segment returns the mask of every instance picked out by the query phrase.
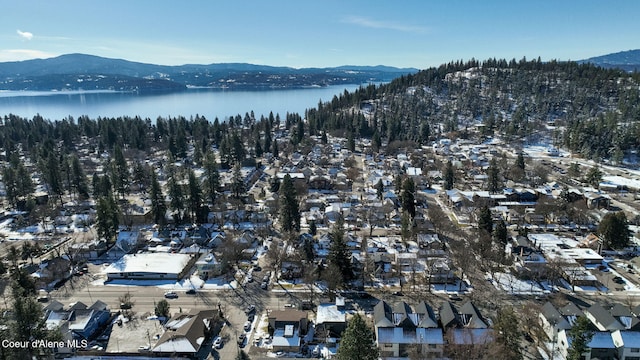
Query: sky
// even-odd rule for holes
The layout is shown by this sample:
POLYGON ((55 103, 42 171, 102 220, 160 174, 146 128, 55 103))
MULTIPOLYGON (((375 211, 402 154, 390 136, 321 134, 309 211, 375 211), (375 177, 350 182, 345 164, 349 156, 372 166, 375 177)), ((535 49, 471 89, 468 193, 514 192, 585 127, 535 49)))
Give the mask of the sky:
POLYGON ((153 0, 19 0, 0 0, 0 62, 53 57, 70 53, 81 53, 165 65, 224 63, 235 62, 299 68, 350 65, 383 65, 424 69, 454 60, 497 58, 579 60, 610 53, 640 48, 640 0, 597 1, 593 0, 440 0, 401 0, 391 1, 369 0, 235 0, 229 1, 207 0, 177 1, 153 0))

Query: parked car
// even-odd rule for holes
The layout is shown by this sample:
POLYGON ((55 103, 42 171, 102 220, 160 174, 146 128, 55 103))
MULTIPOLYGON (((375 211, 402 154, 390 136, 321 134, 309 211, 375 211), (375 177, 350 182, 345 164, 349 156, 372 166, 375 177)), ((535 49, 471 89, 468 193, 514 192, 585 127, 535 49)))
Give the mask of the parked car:
POLYGON ((219 336, 218 336, 214 339, 213 346, 217 349, 218 349, 222 348, 223 344, 223 339, 219 336))
POLYGON ((255 305, 250 305, 246 308, 245 313, 248 314, 249 314, 255 311, 255 305))
POLYGON ((179 297, 177 293, 173 291, 169 291, 164 293, 164 297, 170 299, 174 299, 179 297))
POLYGON ((251 321, 247 321, 246 323, 245 321, 244 327, 243 327, 246 332, 247 330, 247 332, 251 330, 251 325, 252 325, 251 321))
POLYGON ((253 321, 255 318, 255 314, 251 313, 253 314, 249 314, 248 317, 247 321, 249 322, 253 322, 253 321))
POLYGON ((238 337, 238 341, 237 341, 241 348, 242 346, 243 348, 246 339, 246 335, 245 333, 241 333, 238 337))
POLYGON ((266 282, 262 282, 261 285, 261 289, 266 290, 268 287, 268 283, 266 282))

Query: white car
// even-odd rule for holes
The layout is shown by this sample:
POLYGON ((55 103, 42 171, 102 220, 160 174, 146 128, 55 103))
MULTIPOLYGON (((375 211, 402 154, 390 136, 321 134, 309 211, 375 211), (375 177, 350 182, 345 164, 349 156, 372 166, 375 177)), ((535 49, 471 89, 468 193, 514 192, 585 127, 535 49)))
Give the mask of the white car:
POLYGON ((164 295, 165 298, 172 299, 178 298, 178 294, 177 293, 173 291, 168 291, 170 292, 165 292, 164 295))
POLYGON ((244 330, 248 332, 249 331, 251 330, 252 323, 250 322, 252 321, 246 321, 244 325, 244 330))
POLYGON ((214 341, 213 344, 213 346, 217 349, 218 349, 222 348, 223 344, 223 341, 221 337, 219 336, 217 336, 214 341))

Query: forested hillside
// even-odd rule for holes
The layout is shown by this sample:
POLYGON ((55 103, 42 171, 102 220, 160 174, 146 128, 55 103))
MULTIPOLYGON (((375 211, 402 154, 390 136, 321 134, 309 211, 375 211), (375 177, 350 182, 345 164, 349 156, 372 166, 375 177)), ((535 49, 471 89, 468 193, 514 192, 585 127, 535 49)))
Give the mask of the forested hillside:
POLYGON ((309 131, 314 134, 322 130, 342 132, 350 136, 371 137, 375 146, 396 141, 413 141, 424 145, 437 134, 448 133, 455 136, 467 136, 471 128, 478 128, 484 136, 499 135, 509 140, 535 141, 542 133, 552 136, 555 143, 588 158, 620 160, 625 152, 636 150, 640 144, 640 108, 639 75, 612 69, 604 69, 592 65, 567 62, 516 61, 492 60, 482 61, 454 62, 399 78, 386 85, 361 88, 353 94, 346 93, 319 107, 308 111, 309 131))

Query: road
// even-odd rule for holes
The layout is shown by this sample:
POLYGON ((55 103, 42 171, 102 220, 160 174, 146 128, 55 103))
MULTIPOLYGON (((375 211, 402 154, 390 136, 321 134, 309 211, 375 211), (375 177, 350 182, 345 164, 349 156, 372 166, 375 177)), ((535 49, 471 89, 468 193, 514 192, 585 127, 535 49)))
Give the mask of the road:
MULTIPOLYGON (((245 312, 246 307, 251 304, 256 306, 256 319, 260 319, 267 310, 285 310, 293 304, 298 307, 302 300, 308 299, 308 294, 287 292, 277 284, 274 291, 261 290, 259 282, 253 282, 240 289, 228 290, 198 290, 195 295, 185 294, 184 290, 177 290, 178 298, 168 300, 171 313, 197 310, 214 309, 220 307, 224 314, 227 322, 220 334, 225 341, 222 349, 209 351, 209 359, 231 359, 236 356, 238 349, 236 341, 239 334, 244 331, 243 326, 247 319, 245 312)), ((66 306, 73 303, 80 301, 89 306, 97 300, 104 301, 112 311, 117 311, 120 306, 120 299, 124 294, 129 293, 134 304, 132 310, 137 315, 144 318, 154 314, 155 304, 164 298, 164 293, 168 290, 155 285, 145 286, 107 285, 102 284, 103 277, 91 274, 73 277, 59 289, 50 293, 50 299, 59 301, 66 306)), ((259 321, 255 321, 244 351, 251 351, 252 335, 259 321)))

